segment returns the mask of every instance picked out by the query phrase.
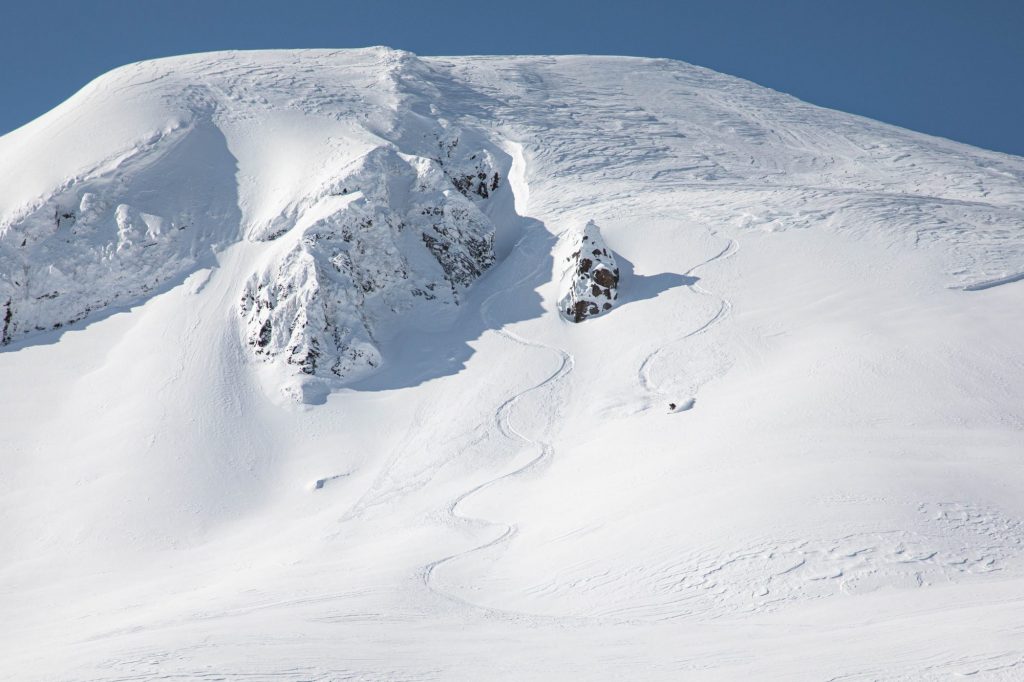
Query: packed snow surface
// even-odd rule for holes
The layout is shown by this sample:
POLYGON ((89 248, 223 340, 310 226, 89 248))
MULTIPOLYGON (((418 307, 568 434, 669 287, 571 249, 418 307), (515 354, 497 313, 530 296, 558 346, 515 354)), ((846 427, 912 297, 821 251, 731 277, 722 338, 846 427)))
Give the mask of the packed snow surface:
POLYGON ((0 675, 20 680, 269 679, 277 680, 590 679, 1021 679, 1024 661, 1024 161, 816 107, 741 80, 674 61, 610 57, 432 57, 373 47, 365 50, 215 53, 131 64, 94 81, 60 107, 0 139, 0 675), (590 226, 618 289, 577 291, 615 305, 575 325, 561 305, 581 278, 565 280, 567 250, 590 226))

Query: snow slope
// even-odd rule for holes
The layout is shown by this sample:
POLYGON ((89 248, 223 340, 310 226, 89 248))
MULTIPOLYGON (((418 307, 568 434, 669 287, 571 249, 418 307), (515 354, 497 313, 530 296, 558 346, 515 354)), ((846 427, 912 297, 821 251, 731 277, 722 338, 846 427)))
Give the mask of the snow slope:
POLYGON ((384 48, 360 50, 216 53, 133 64, 101 77, 60 107, 0 140, 0 295, 5 325, 0 378, 0 677, 22 680, 233 679, 948 679, 1017 679, 1024 674, 1024 497, 1019 493, 1024 461, 1024 161, 819 108, 737 79, 674 61, 603 57, 424 58, 384 48), (620 272, 615 308, 576 325, 559 311, 564 263, 557 245, 594 220, 620 272))

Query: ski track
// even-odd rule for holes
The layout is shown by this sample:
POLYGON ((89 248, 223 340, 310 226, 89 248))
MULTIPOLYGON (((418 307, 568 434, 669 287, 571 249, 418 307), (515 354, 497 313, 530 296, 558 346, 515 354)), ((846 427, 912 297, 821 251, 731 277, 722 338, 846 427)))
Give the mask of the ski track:
MULTIPOLYGON (((678 337, 659 347, 646 356, 638 369, 638 376, 641 387, 651 395, 666 395, 651 379, 651 366, 661 353, 669 347, 706 332, 726 318, 732 307, 728 299, 723 297, 719 308, 713 316, 702 325, 678 337)), ((685 272, 683 276, 691 276, 700 269, 720 260, 733 256, 739 249, 738 241, 730 238, 726 246, 719 252, 710 258, 694 266, 685 272)), ((690 286, 701 295, 712 297, 717 295, 700 286, 698 281, 690 286)), ((688 396, 678 404, 685 405, 689 402, 691 406, 695 396, 688 396)))
MULTIPOLYGON (((481 315, 485 324, 496 329, 499 334, 517 344, 557 353, 561 358, 561 363, 556 371, 540 382, 510 397, 496 409, 494 418, 497 428, 505 437, 539 449, 538 454, 521 466, 482 483, 456 497, 445 511, 452 518, 468 524, 500 526, 502 531, 491 540, 462 551, 445 556, 426 565, 422 575, 424 585, 434 593, 456 603, 497 617, 519 619, 527 614, 479 605, 442 589, 434 581, 436 571, 440 566, 510 541, 519 531, 514 523, 497 522, 489 519, 460 514, 457 509, 465 500, 501 482, 525 473, 553 456, 554 450, 550 443, 528 436, 514 426, 511 419, 512 411, 516 404, 528 395, 565 378, 573 369, 574 357, 562 349, 526 339, 507 330, 491 324, 488 314, 496 299, 508 290, 502 290, 489 295, 481 305, 481 315)), ((646 357, 640 368, 640 382, 649 393, 661 393, 650 379, 650 366, 660 353, 670 346, 707 331, 724 319, 731 310, 731 303, 723 297, 718 311, 702 325, 658 348, 646 357)), ((684 272, 688 277, 711 263, 733 256, 739 249, 738 241, 730 238, 725 247, 713 256, 684 272)), ((516 282, 512 288, 516 289, 535 275, 544 261, 539 261, 537 265, 516 282)), ((702 295, 712 297, 716 295, 695 283, 692 287, 702 295)), ((527 234, 520 239, 516 246, 520 247, 531 235, 527 234)))
POLYGON ((1024 280, 1024 273, 1017 273, 1011 275, 966 285, 963 288, 964 291, 981 291, 1012 283, 1018 282, 1024 280))
MULTIPOLYGON (((494 419, 496 427, 507 439, 520 441, 528 447, 537 447, 539 452, 524 464, 508 472, 477 485, 455 498, 445 511, 451 518, 470 524, 498 526, 503 528, 498 536, 484 543, 444 557, 427 564, 422 575, 424 585, 434 593, 461 605, 503 618, 520 618, 523 614, 479 605, 444 590, 436 585, 433 580, 437 569, 445 564, 509 541, 517 534, 519 528, 514 524, 460 514, 457 509, 465 500, 478 493, 501 482, 523 474, 553 457, 554 449, 549 442, 532 438, 512 425, 512 411, 516 404, 526 396, 563 379, 574 369, 574 357, 562 349, 526 339, 496 325, 491 325, 488 314, 496 299, 509 290, 500 290, 487 297, 481 305, 481 316, 486 326, 493 326, 500 335, 513 342, 531 348, 554 352, 559 355, 561 362, 557 370, 540 382, 517 393, 506 400, 495 410, 494 419)), ((517 289, 532 278, 544 264, 544 259, 537 259, 538 264, 518 280, 512 289, 517 289)), ((522 237, 516 245, 517 250, 530 236, 529 232, 522 237)))

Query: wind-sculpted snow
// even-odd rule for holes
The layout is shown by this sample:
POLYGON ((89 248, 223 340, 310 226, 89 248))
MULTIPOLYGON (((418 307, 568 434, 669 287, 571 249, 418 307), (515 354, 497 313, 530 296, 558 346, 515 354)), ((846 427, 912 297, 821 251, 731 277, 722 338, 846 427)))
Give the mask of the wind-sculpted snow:
POLYGON ((428 62, 480 92, 485 113, 467 109, 467 117, 474 121, 503 120, 513 135, 539 139, 525 150, 531 163, 531 209, 537 217, 586 222, 598 207, 618 213, 645 211, 654 203, 672 204, 674 216, 738 228, 776 231, 811 229, 842 232, 857 238, 881 232, 894 242, 908 242, 934 254, 949 286, 959 288, 1019 274, 1024 263, 1024 166, 1018 157, 985 151, 819 107, 733 77, 674 61, 603 57, 518 57, 469 60, 436 57, 428 62), (564 178, 602 190, 567 195, 564 178))
POLYGON ((111 307, 136 302, 212 259, 212 247, 236 240, 239 220, 233 176, 236 168, 220 131, 207 119, 198 117, 184 125, 155 133, 144 145, 123 151, 119 158, 97 167, 33 206, 0 222, 0 301, 6 319, 0 344, 5 344, 35 332, 59 328, 111 307))

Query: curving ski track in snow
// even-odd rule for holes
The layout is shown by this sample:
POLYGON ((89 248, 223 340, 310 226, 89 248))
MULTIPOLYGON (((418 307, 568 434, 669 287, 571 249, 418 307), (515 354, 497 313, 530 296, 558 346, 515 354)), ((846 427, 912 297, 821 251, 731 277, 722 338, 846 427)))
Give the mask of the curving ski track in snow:
MULTIPOLYGON (((494 412, 494 422, 500 433, 510 440, 518 440, 528 447, 536 447, 538 451, 536 455, 520 466, 471 488, 454 499, 445 510, 450 518, 464 523, 502 527, 501 533, 489 541, 438 559, 426 565, 422 574, 424 585, 433 592, 449 600, 467 607, 505 618, 518 617, 523 614, 484 606, 468 601, 437 586, 433 581, 437 570, 440 566, 511 540, 519 530, 515 524, 459 514, 458 508, 464 501, 488 488, 525 473, 551 458, 555 452, 553 446, 544 440, 532 438, 515 427, 512 422, 512 410, 524 397, 564 379, 574 369, 574 357, 563 349, 526 339, 494 323, 490 317, 490 311, 500 295, 516 290, 531 280, 544 266, 546 262, 539 253, 526 252, 524 257, 535 260, 535 264, 510 288, 497 291, 488 296, 481 305, 480 314, 485 326, 496 329, 497 333, 512 342, 527 347, 555 353, 562 359, 558 368, 546 378, 506 399, 494 412)), ((513 158, 513 166, 509 173, 510 186, 524 214, 529 192, 522 149, 518 144, 506 143, 513 158)), ((532 230, 527 230, 517 242, 510 258, 525 252, 521 250, 531 238, 547 232, 538 222, 532 230)))
MULTIPOLYGON (((713 316, 700 326, 672 340, 668 343, 657 348, 645 357, 638 370, 638 377, 642 388, 650 394, 662 396, 666 395, 652 379, 651 374, 652 365, 662 352, 668 348, 707 331, 724 320, 731 311, 732 306, 729 300, 722 296, 719 308, 713 316)), ((695 274, 698 270, 718 261, 731 257, 739 250, 738 242, 730 238, 725 247, 715 255, 687 270, 683 275, 690 276, 695 274)), ((693 283, 692 288, 700 294, 709 297, 716 297, 717 295, 702 287, 697 283, 693 283)), ((691 408, 696 396, 688 396, 681 405, 683 410, 691 408)))
MULTIPOLYGON (((505 329, 492 325, 488 314, 497 298, 509 290, 502 290, 490 295, 481 306, 481 316, 487 326, 494 326, 500 335, 515 343, 528 347, 556 353, 562 359, 559 368, 545 379, 517 393, 506 400, 495 410, 494 421, 499 431, 507 438, 520 441, 526 446, 537 447, 538 453, 523 465, 478 485, 463 493, 452 501, 445 511, 451 518, 467 523, 503 527, 498 536, 482 544, 449 555, 428 564, 423 571, 423 583, 434 593, 465 606, 506 617, 516 615, 515 613, 487 607, 473 603, 444 590, 434 584, 433 579, 436 571, 440 566, 508 541, 519 531, 516 525, 478 517, 467 516, 459 513, 458 508, 466 499, 490 487, 527 472, 553 456, 554 450, 551 444, 543 440, 531 438, 515 427, 512 422, 512 411, 516 404, 528 395, 561 380, 571 372, 574 366, 574 357, 562 349, 526 339, 505 329)), ((517 281, 511 289, 517 289, 532 278, 544 264, 544 259, 538 259, 538 264, 517 281)), ((528 233, 522 237, 516 245, 516 250, 533 235, 528 233)))

